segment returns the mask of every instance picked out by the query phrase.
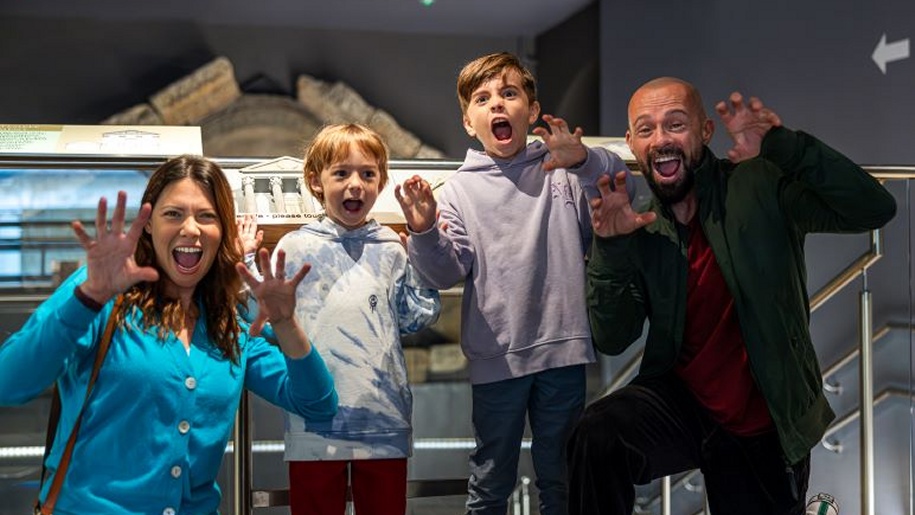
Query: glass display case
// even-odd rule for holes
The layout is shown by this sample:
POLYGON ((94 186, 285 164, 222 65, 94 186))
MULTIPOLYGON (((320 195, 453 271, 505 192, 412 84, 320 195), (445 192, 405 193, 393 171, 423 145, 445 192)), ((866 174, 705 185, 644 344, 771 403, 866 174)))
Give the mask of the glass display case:
MULTIPOLYGON (((23 324, 31 313, 67 275, 81 265, 85 254, 69 226, 74 219, 92 228, 99 197, 115 198, 119 190, 127 193, 129 220, 136 212, 149 175, 165 159, 157 157, 15 154, 0 154, 0 344, 23 324)), ((404 341, 414 388, 416 411, 434 415, 416 417, 417 451, 411 466, 411 478, 435 476, 465 477, 467 447, 473 441, 469 423, 469 391, 458 346, 460 290, 443 292, 443 311, 438 323, 404 341), (430 369, 430 354, 439 355, 435 362, 449 365, 430 369), (448 447, 435 444, 442 438, 453 439, 448 447), (454 438, 465 443, 455 446, 454 438)), ((213 159, 222 166, 233 188, 238 213, 255 213, 265 233, 265 246, 271 248, 283 233, 319 217, 322 209, 303 186, 300 159, 281 157, 269 160, 239 159, 213 159)), ((0 407, 0 494, 15 514, 26 510, 36 495, 50 401, 50 390, 23 406, 0 407)), ((286 488, 286 467, 282 460, 283 421, 279 410, 252 396, 248 403, 254 470, 250 485, 255 489, 286 488)), ((452 174, 460 163, 443 161, 392 161, 390 186, 418 173, 436 186, 452 174)), ((393 186, 386 187, 371 216, 399 231, 404 227, 393 193, 393 186)), ((219 480, 224 493, 222 513, 236 513, 232 503, 236 493, 233 458, 234 446, 230 444, 219 480)))

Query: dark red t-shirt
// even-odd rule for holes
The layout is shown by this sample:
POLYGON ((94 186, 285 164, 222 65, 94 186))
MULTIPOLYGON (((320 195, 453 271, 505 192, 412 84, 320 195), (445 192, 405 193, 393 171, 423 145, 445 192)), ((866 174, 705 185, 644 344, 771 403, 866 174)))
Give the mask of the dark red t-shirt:
POLYGON ((712 250, 695 216, 689 227, 688 258, 689 262, 686 319, 684 341, 675 371, 693 393, 699 403, 707 408, 713 420, 729 431, 740 436, 749 436, 762 433, 772 428, 772 421, 764 399, 751 374, 745 343, 742 336, 733 300, 712 250))

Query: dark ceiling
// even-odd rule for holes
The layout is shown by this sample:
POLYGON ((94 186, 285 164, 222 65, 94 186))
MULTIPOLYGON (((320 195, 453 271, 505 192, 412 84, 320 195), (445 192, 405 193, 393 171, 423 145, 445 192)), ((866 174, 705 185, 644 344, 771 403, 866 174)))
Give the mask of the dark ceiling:
POLYGON ((192 21, 211 24, 284 26, 321 29, 374 30, 395 32, 453 34, 478 34, 490 36, 535 36, 560 23, 594 0, 435 0, 428 5, 429 0, 156 0, 149 1, 117 0, 32 0, 28 1, 2 0, 0 4, 0 15, 63 18, 87 18, 105 20, 171 20, 192 21))

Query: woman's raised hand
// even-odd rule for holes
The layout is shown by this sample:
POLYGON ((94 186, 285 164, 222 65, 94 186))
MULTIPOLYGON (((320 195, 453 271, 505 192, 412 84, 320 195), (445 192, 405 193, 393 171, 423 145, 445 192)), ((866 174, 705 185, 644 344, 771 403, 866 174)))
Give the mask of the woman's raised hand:
POLYGON ((258 313, 250 328, 250 335, 259 335, 267 322, 271 323, 275 328, 277 324, 294 321, 296 297, 296 288, 310 270, 311 265, 306 263, 288 280, 285 275, 285 252, 281 249, 276 252, 276 267, 271 267, 268 249, 262 248, 258 252, 258 257, 260 268, 263 272, 263 278, 259 279, 242 263, 236 263, 236 269, 250 288, 258 303, 258 313))
POLYGON ((134 258, 136 247, 143 230, 150 217, 152 206, 147 203, 142 206, 127 232, 125 233, 126 192, 119 191, 110 226, 107 221, 107 201, 105 197, 100 198, 97 209, 95 224, 95 238, 90 237, 81 222, 77 220, 72 222, 71 226, 79 242, 86 251, 87 280, 79 287, 90 298, 102 304, 141 281, 152 282, 158 280, 159 274, 155 268, 147 266, 139 267, 134 258))

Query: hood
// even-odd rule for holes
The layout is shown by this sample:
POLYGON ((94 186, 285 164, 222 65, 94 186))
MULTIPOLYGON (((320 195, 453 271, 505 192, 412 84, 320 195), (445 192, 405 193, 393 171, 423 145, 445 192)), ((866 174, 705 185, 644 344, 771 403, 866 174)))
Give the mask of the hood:
POLYGON ((543 142, 538 140, 527 145, 523 150, 513 157, 509 159, 500 159, 494 158, 482 151, 468 149, 464 162, 456 172, 490 170, 497 168, 502 169, 516 167, 525 167, 533 163, 541 161, 548 150, 546 146, 543 142))
POLYGON ((350 230, 337 224, 328 217, 325 216, 316 221, 302 226, 300 230, 330 240, 343 242, 356 240, 389 241, 400 243, 400 238, 393 230, 380 224, 375 220, 369 220, 362 226, 354 230, 350 230))

